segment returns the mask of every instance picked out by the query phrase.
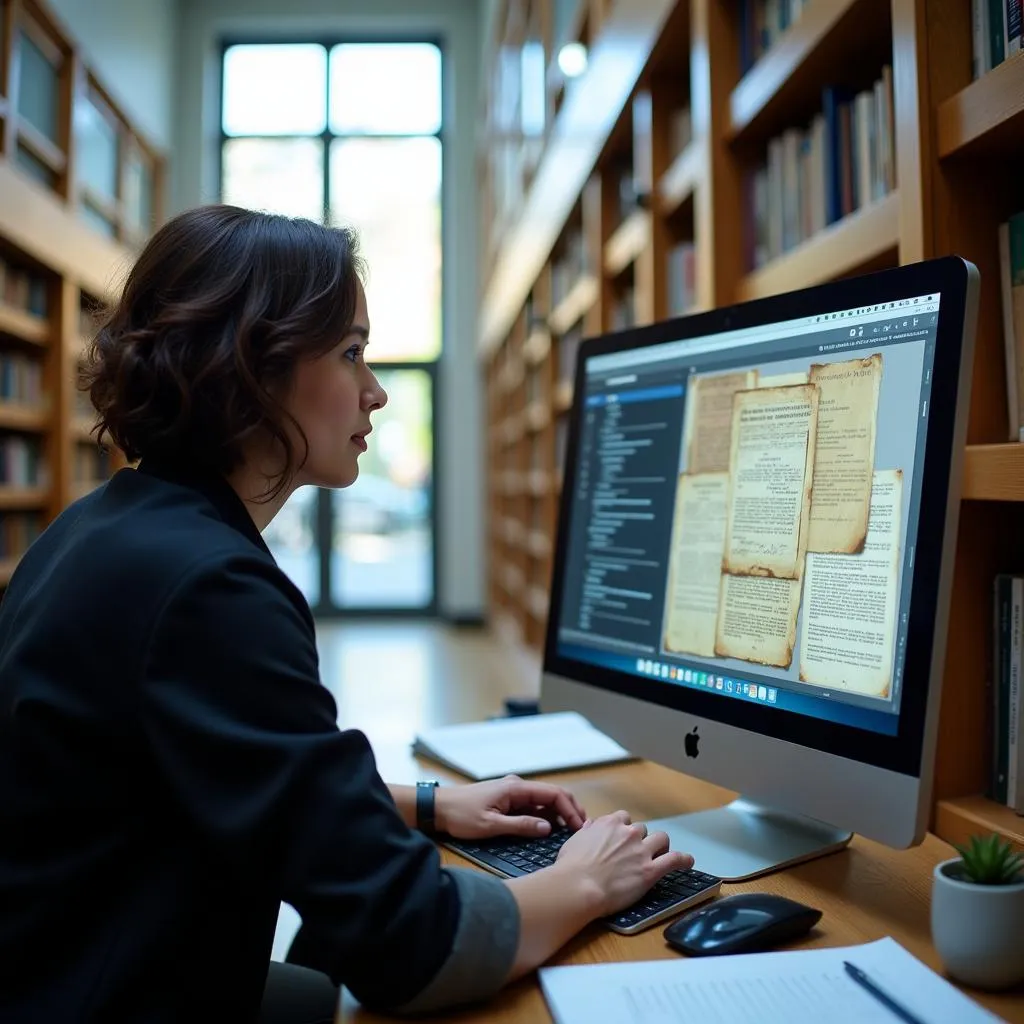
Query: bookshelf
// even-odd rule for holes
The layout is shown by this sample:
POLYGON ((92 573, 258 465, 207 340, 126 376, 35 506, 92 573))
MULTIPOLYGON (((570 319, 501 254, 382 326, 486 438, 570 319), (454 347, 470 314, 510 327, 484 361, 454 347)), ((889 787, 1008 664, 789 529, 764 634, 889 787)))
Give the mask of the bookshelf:
MULTIPOLYGON (((547 31, 543 75, 535 82, 491 83, 484 101, 482 209, 505 203, 506 216, 483 223, 487 256, 481 298, 479 352, 488 403, 489 616, 497 631, 537 666, 545 632, 548 581, 576 346, 587 335, 954 252, 977 263, 983 280, 938 743, 932 828, 955 842, 974 831, 997 831, 1024 848, 1024 818, 984 797, 989 765, 992 577, 998 572, 1024 572, 1024 535, 1018 527, 1024 492, 1024 445, 1009 443, 996 228, 1024 203, 1024 54, 1012 57, 972 82, 971 4, 966 0, 805 0, 763 53, 744 35, 743 4, 708 0, 579 0, 562 33, 547 31), (792 140, 814 139, 815 119, 825 116, 827 88, 848 99, 870 92, 891 149, 872 170, 867 191, 845 194, 841 209, 801 212, 796 229, 770 240, 755 217, 757 180, 792 140), (517 89, 545 89, 549 115, 540 138, 531 139, 530 171, 503 200, 493 195, 497 164, 509 155, 487 147, 498 93, 514 112, 517 89), (591 59, 583 76, 568 82, 557 69, 557 50, 574 35, 589 47, 591 59)), ((550 25, 555 5, 544 0, 504 0, 493 47, 510 46, 509 25, 531 19, 550 25)), ((514 116, 501 140, 515 148, 514 116)))
POLYGON ((165 160, 118 108, 58 17, 40 0, 0 0, 0 245, 0 598, 25 548, 44 527, 70 503, 125 464, 121 453, 102 451, 89 433, 91 425, 77 389, 78 370, 91 326, 83 311, 115 298, 121 277, 139 246, 160 220, 165 160), (20 58, 30 48, 33 59, 25 64, 20 58))

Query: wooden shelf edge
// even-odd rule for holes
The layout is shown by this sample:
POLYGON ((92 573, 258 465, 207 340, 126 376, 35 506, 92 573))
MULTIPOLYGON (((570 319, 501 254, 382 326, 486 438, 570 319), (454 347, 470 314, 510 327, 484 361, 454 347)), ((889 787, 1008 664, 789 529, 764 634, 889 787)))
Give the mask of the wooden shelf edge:
POLYGON ((899 246, 899 192, 892 193, 851 214, 744 278, 739 285, 739 300, 744 301, 810 286, 837 278, 899 246))
POLYGON ((0 301, 0 333, 11 335, 27 343, 44 346, 49 342, 50 326, 46 319, 0 301))
POLYGON ((962 491, 962 500, 1024 501, 1024 444, 1017 442, 996 443, 998 444, 968 445, 965 450, 962 491))
POLYGON ((934 831, 940 838, 952 844, 966 843, 971 835, 996 833, 1012 842, 1019 851, 1024 852, 1024 816, 1019 816, 1011 809, 979 795, 937 801, 936 806, 934 831))
POLYGON ((698 141, 691 141, 678 155, 659 181, 657 189, 660 213, 664 216, 671 215, 694 193, 702 177, 704 168, 704 148, 698 141))
POLYGON ((1000 131, 1019 140, 1024 138, 1024 52, 1014 55, 942 103, 938 108, 936 116, 936 135, 939 158, 946 158, 965 150, 1000 131))
POLYGON ((47 424, 48 412, 46 408, 40 408, 7 401, 0 399, 0 427, 7 429, 36 432, 44 431, 47 424))
POLYGON ((27 487, 8 485, 0 485, 0 510, 9 511, 41 509, 47 503, 49 496, 49 489, 38 487, 27 487))
POLYGON ((605 244, 603 252, 603 262, 605 273, 611 277, 616 277, 624 271, 637 259, 650 242, 652 224, 649 210, 634 210, 618 227, 605 244))
POLYGON ((586 314, 597 300, 599 292, 599 282, 595 276, 585 272, 576 281, 566 295, 553 310, 548 319, 548 324, 552 332, 557 335, 564 334, 586 314))
POLYGON ((566 412, 571 408, 574 394, 574 382, 571 380, 562 380, 557 384, 553 401, 553 406, 556 414, 561 414, 566 412))
POLYGON ((776 99, 777 95, 798 68, 803 64, 840 20, 849 13, 860 0, 811 0, 798 19, 742 78, 730 96, 728 136, 734 140, 751 127, 763 111, 776 99))

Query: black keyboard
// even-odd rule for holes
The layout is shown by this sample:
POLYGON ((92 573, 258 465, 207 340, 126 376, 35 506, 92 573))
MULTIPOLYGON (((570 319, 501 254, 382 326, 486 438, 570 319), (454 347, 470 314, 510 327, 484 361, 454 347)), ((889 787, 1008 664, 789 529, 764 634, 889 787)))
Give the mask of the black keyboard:
MULTIPOLYGON (((634 904, 602 920, 608 928, 621 934, 635 934, 718 894, 722 880, 694 869, 669 872, 634 904)), ((442 837, 441 844, 480 866, 503 877, 518 877, 553 864, 562 844, 573 834, 568 828, 556 828, 547 836, 527 839, 506 836, 482 840, 464 840, 442 837)))

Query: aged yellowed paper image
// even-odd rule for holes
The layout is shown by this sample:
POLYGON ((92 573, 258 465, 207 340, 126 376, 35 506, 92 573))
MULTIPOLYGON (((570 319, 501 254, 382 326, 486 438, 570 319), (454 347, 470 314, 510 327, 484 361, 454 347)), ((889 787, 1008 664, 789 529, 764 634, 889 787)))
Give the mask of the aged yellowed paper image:
POLYGON ((730 468, 730 486, 723 571, 733 574, 768 576, 784 579, 799 579, 807 538, 819 390, 813 384, 739 392, 734 400, 730 468))
POLYGON ((728 477, 727 472, 680 476, 677 490, 671 552, 664 643, 666 650, 710 657, 714 655, 722 573, 721 566, 724 541, 728 477))
POLYGON ((828 364, 811 364, 809 380, 820 388, 810 521, 807 551, 818 552, 856 553, 862 549, 867 531, 874 465, 878 400, 882 373, 882 355, 876 353, 867 358, 828 364))
POLYGON ((757 383, 757 388, 767 388, 789 386, 808 383, 808 371, 796 371, 792 372, 769 375, 759 375, 757 383))
POLYGON ((796 638, 796 627, 801 597, 801 581, 752 576, 735 576, 723 573, 715 648, 716 656, 736 658, 769 666, 787 668, 791 665, 796 638))
POLYGON ((867 534, 863 549, 855 554, 807 553, 803 613, 800 634, 800 678, 803 682, 874 697, 887 697, 891 694, 899 576, 903 478, 901 470, 878 470, 874 475, 867 534))
POLYGON ((756 387, 757 373, 753 370, 695 378, 689 385, 684 446, 687 456, 687 472, 694 474, 728 471, 729 465, 733 402, 736 392, 756 387))

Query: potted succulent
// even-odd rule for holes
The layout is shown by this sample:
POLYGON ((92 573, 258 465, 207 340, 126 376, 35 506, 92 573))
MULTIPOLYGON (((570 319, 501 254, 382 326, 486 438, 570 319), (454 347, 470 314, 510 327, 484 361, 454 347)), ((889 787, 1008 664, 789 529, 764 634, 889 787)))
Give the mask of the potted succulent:
POLYGON ((1024 980, 1024 860, 1008 842, 993 834, 987 837, 972 836, 967 846, 956 846, 960 856, 937 864, 933 873, 931 924, 933 942, 950 975, 963 983, 985 989, 998 989, 1012 986, 1024 980))

